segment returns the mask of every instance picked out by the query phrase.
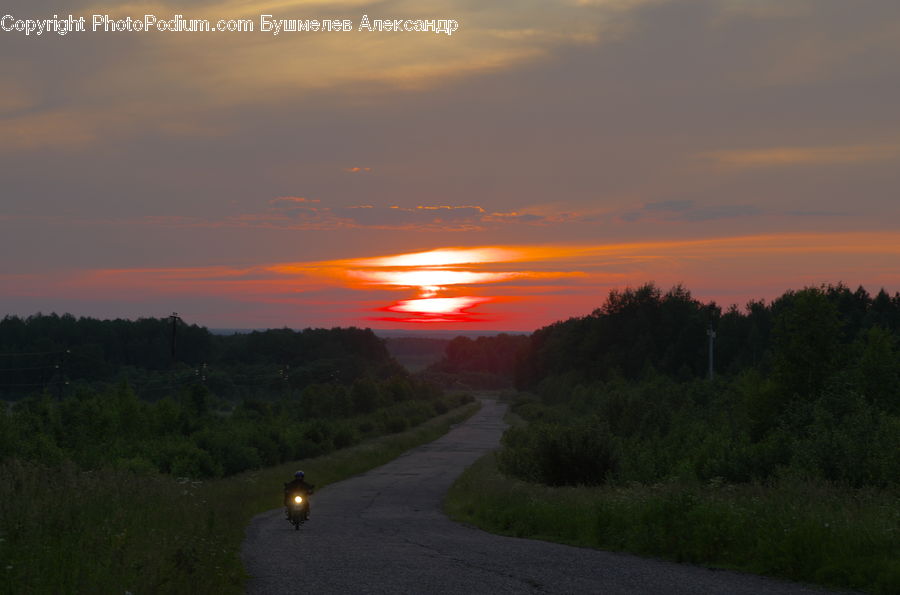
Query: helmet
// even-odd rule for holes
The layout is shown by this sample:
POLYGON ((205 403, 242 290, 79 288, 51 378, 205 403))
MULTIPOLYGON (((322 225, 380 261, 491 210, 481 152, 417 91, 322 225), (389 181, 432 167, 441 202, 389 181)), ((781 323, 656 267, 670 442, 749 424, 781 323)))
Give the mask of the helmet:
POLYGON ((304 472, 299 470, 295 472, 294 476, 299 479, 303 479, 304 475, 304 472))

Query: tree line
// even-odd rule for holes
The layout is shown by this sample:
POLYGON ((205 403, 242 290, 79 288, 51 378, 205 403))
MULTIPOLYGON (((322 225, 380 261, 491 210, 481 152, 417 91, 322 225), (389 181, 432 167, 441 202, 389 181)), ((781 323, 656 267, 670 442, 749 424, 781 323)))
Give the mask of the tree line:
MULTIPOLYGON (((723 312, 715 302, 703 303, 696 299, 682 285, 665 292, 651 283, 639 287, 611 291, 605 303, 589 315, 556 323, 535 331, 527 348, 520 353, 515 382, 520 389, 531 389, 550 375, 573 374, 585 380, 602 380, 617 377, 635 381, 652 371, 672 378, 685 379, 705 376, 708 366, 708 330, 715 331, 715 359, 717 372, 733 375, 752 368, 768 373, 805 375, 809 382, 822 383, 851 356, 850 346, 857 342, 881 341, 880 336, 896 338, 900 332, 900 294, 890 295, 882 289, 873 298, 862 286, 854 291, 842 284, 788 291, 768 304, 761 300, 751 301, 743 308, 732 306, 723 312)), ((819 385, 801 386, 795 383, 789 389, 801 391, 815 390, 819 385)))
POLYGON ((191 477, 215 477, 327 453, 376 435, 399 432, 468 401, 472 397, 444 394, 440 388, 408 373, 388 353, 383 342, 369 329, 348 328, 291 330, 277 329, 225 336, 215 335, 200 326, 175 322, 176 353, 172 359, 172 319, 104 320, 53 315, 3 318, 0 325, 0 387, 11 403, 0 408, 0 459, 19 458, 56 466, 70 460, 83 468, 118 467, 141 473, 161 473, 191 477))
MULTIPOLYGON (((466 370, 492 371, 501 352, 505 361, 515 361, 510 377, 524 394, 513 407, 530 424, 507 431, 499 458, 503 471, 523 479, 555 485, 633 481, 651 484, 668 478, 728 482, 771 481, 786 474, 835 481, 858 487, 894 485, 900 477, 900 298, 882 290, 873 296, 861 287, 854 291, 841 284, 790 290, 768 303, 761 300, 723 310, 716 304, 699 302, 681 285, 665 291, 650 283, 638 287, 611 291, 604 303, 590 314, 541 327, 521 344, 511 345, 507 338, 485 338, 477 349, 467 349, 466 370), (715 381, 708 380, 710 331, 714 332, 715 381)), ((440 365, 447 368, 458 358, 449 352, 440 365)))
POLYGON ((293 330, 277 329, 240 334, 217 335, 200 326, 164 318, 144 318, 136 320, 103 320, 81 317, 38 314, 24 318, 7 316, 0 320, 0 398, 14 399, 47 389, 56 394, 74 390, 75 385, 101 388, 111 381, 127 381, 140 396, 147 399, 160 398, 174 387, 197 382, 205 384, 219 397, 238 398, 295 392, 312 383, 333 382, 347 384, 364 377, 385 378, 404 373, 402 368, 388 353, 383 342, 369 329, 350 328, 293 330))
POLYGON ((425 370, 426 377, 433 381, 449 386, 460 385, 473 388, 488 389, 498 389, 512 387, 519 354, 528 344, 530 338, 526 335, 511 335, 502 333, 495 336, 481 336, 474 339, 464 336, 458 336, 446 344, 442 358, 425 370))

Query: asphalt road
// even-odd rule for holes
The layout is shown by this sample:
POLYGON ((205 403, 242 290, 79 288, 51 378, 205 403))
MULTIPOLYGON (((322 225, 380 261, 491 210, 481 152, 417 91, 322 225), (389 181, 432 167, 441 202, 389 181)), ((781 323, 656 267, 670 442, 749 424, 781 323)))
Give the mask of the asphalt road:
POLYGON ((257 515, 249 526, 241 555, 250 577, 246 592, 253 594, 319 593, 408 593, 412 594, 465 593, 719 594, 742 595, 826 593, 817 589, 753 576, 532 540, 498 536, 452 522, 441 511, 441 500, 456 477, 482 454, 497 447, 502 432, 504 407, 488 399, 477 414, 436 441, 412 450, 378 469, 326 487, 312 496, 311 520, 295 532, 280 509, 257 515))

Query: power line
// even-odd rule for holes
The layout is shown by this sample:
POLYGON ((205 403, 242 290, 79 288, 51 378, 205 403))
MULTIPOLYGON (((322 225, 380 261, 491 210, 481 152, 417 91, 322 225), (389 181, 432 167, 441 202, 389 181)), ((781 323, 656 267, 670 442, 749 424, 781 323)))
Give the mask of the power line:
POLYGON ((4 384, 0 384, 0 388, 19 387, 51 386, 62 385, 68 384, 69 382, 65 380, 57 380, 55 381, 50 381, 38 383, 20 383, 4 384))
POLYGON ((0 353, 0 357, 14 357, 37 356, 64 354, 69 350, 59 350, 57 351, 33 352, 12 352, 0 353))
POLYGON ((173 312, 169 317, 172 323, 171 346, 171 354, 173 366, 176 361, 176 338, 177 324, 182 321, 177 312, 173 312))

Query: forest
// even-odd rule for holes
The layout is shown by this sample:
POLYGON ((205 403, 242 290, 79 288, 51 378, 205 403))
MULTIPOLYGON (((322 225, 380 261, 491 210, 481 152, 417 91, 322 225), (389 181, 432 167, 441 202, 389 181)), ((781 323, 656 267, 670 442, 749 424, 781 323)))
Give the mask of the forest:
POLYGON ((423 376, 431 381, 448 386, 463 386, 468 388, 491 389, 505 389, 513 386, 519 353, 529 342, 528 335, 511 335, 503 333, 494 336, 480 336, 474 339, 464 336, 459 336, 446 343, 442 358, 424 370, 423 376))
MULTIPOLYGON (((501 533, 647 555, 877 593, 900 593, 900 378, 900 295, 829 285, 788 291, 770 302, 754 301, 741 308, 702 303, 680 285, 664 291, 653 284, 611 291, 604 303, 590 314, 541 327, 517 347, 497 338, 485 338, 479 349, 513 361, 512 380, 519 391, 512 398, 512 426, 504 433, 501 450, 468 469, 450 492, 448 508, 455 518, 501 533)), ((486 372, 494 365, 479 368, 477 350, 459 351, 473 355, 453 365, 486 372)), ((439 367, 452 365, 449 352, 439 367)))
POLYGON ((383 341, 367 329, 280 329, 222 336, 176 319, 100 320, 53 314, 22 318, 7 316, 0 323, 0 392, 10 404, 0 410, 0 459, 15 458, 57 465, 69 460, 88 470, 108 466, 144 473, 158 472, 190 478, 218 477, 323 454, 380 434, 398 432, 461 404, 465 397, 443 395, 442 390, 411 375, 388 354, 383 341))
POLYGON ((388 353, 382 341, 370 330, 352 328, 290 330, 285 328, 217 336, 201 326, 186 324, 179 319, 98 320, 91 318, 39 314, 25 318, 7 316, 0 323, 0 398, 13 399, 44 390, 59 395, 81 388, 107 386, 111 380, 124 381, 142 398, 154 400, 175 388, 200 382, 218 396, 229 399, 289 393, 317 383, 349 384, 363 377, 383 379, 406 373, 388 353))
POLYGON ((768 304, 753 301, 743 310, 733 307, 723 312, 713 303, 702 304, 681 286, 665 292, 651 284, 612 292, 604 305, 587 316, 554 324, 536 331, 525 348, 517 352, 516 385, 535 396, 518 400, 514 410, 533 423, 527 429, 509 431, 501 458, 502 467, 513 475, 550 484, 599 484, 608 480, 652 482, 675 476, 738 482, 767 479, 791 471, 855 486, 884 486, 900 479, 900 297, 881 291, 873 298, 862 288, 852 291, 843 285, 807 288, 788 292, 768 304), (712 354, 715 378, 709 378, 709 331, 715 332, 712 354))

